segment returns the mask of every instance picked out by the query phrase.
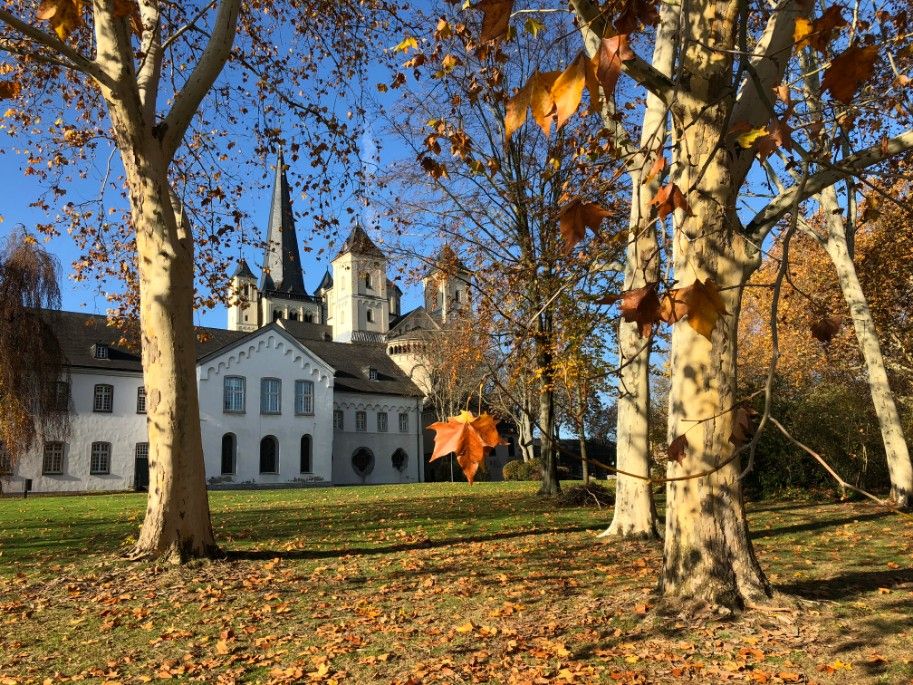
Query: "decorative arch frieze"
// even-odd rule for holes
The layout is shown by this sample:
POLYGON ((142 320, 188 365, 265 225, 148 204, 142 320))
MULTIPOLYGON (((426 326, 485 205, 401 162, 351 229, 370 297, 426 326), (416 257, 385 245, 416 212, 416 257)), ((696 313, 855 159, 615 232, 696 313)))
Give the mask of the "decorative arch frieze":
POLYGON ((296 375, 301 376, 303 371, 305 377, 330 389, 333 383, 333 376, 326 368, 314 361, 297 346, 278 333, 273 332, 237 346, 215 359, 202 364, 200 377, 202 381, 207 381, 212 376, 220 376, 232 371, 244 361, 252 358, 264 350, 277 350, 296 370, 296 375))

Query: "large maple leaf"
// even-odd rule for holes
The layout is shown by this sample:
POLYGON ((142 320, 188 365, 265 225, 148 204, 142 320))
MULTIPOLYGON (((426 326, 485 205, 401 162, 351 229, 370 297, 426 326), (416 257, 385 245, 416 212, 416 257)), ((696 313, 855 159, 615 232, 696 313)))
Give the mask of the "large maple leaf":
POLYGON ((82 0, 42 0, 37 11, 37 19, 42 20, 47 20, 51 25, 57 35, 61 40, 65 40, 71 32, 83 24, 81 12, 83 8, 82 0))
POLYGON ((481 0, 475 7, 483 12, 483 20, 481 34, 481 41, 495 40, 502 38, 508 33, 510 19, 514 4, 513 0, 481 0))
POLYGON ((708 277, 705 281, 696 280, 692 285, 671 291, 664 299, 662 303, 662 318, 669 323, 673 324, 686 317, 690 326, 698 333, 709 340, 720 316, 728 314, 716 283, 708 277))
POLYGON ((845 104, 849 104, 858 88, 871 77, 878 50, 876 45, 869 45, 864 47, 852 46, 836 57, 825 71, 822 81, 822 91, 828 91, 837 100, 845 104))
POLYGON ((435 446, 430 462, 455 452, 459 464, 469 483, 472 484, 479 466, 489 451, 502 443, 494 419, 489 414, 483 413, 477 417, 469 411, 464 410, 458 416, 452 417, 447 422, 435 422, 427 427, 436 431, 435 446))
POLYGON ((560 230, 564 244, 565 253, 569 253, 577 243, 585 237, 585 230, 588 226, 593 232, 597 232, 603 219, 612 216, 613 212, 597 204, 576 200, 562 209, 559 219, 560 223, 560 230))

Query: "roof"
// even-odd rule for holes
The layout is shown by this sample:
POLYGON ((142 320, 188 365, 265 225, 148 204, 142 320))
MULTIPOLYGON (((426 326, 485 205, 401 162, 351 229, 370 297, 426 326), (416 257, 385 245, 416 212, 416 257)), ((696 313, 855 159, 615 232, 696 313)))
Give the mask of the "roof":
POLYGON ((341 256, 350 252, 355 254, 378 257, 386 260, 386 256, 371 239, 365 231, 357 219, 356 222, 350 234, 345 241, 337 257, 341 256))
MULTIPOLYGON (((327 341, 322 338, 332 330, 328 326, 283 320, 280 324, 269 324, 283 329, 303 346, 336 370, 335 386, 341 390, 363 393, 399 395, 421 397, 422 393, 386 353, 386 346, 382 343, 339 343, 327 341), (379 380, 369 380, 370 368, 377 369, 379 380)), ((104 371, 143 372, 139 351, 117 344, 122 336, 121 330, 109 327, 105 316, 71 312, 45 311, 44 316, 58 337, 69 364, 72 368, 87 368, 104 371), (99 343, 109 346, 108 359, 95 359, 93 347, 99 343)), ((214 355, 249 337, 255 337, 266 329, 262 328, 249 333, 214 328, 196 327, 197 340, 196 351, 198 360, 214 355)))
POLYGON ((329 269, 327 269, 317 289, 318 291, 323 290, 329 290, 333 288, 333 279, 329 269))
POLYGON ((428 314, 427 310, 422 305, 416 308, 391 321, 389 330, 387 336, 388 340, 400 337, 412 332, 419 331, 432 331, 440 329, 438 322, 428 314))
POLYGON ((443 272, 449 275, 464 274, 470 274, 471 272, 462 261, 453 249, 449 245, 445 244, 434 259, 432 264, 427 270, 426 275, 430 275, 436 272, 443 272))
MULTIPOLYGON (((57 336, 68 363, 72 368, 85 368, 114 371, 142 372, 142 367, 139 346, 127 346, 118 344, 123 335, 123 331, 108 326, 106 317, 101 315, 47 310, 43 313, 45 318, 57 336), (94 355, 94 346, 100 343, 108 346, 108 359, 96 359, 94 355)), ((246 333, 221 329, 197 327, 197 354, 198 358, 209 354, 246 335, 246 333)))
POLYGON ((308 295, 305 288, 294 218, 291 205, 290 192, 283 155, 280 149, 277 160, 272 199, 267 232, 267 241, 264 251, 260 290, 284 293, 300 297, 308 295))
POLYGON ((239 262, 231 278, 248 278, 255 279, 255 275, 253 273, 250 269, 246 261, 242 258, 239 262))
POLYGON ((387 279, 387 287, 388 291, 391 291, 398 295, 402 295, 403 291, 396 282, 391 279, 387 279))

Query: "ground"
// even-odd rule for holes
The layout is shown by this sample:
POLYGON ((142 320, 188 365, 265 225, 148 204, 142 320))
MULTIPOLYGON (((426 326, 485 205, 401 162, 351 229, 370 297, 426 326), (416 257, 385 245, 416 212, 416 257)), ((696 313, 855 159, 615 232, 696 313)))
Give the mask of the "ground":
POLYGON ((662 552, 659 544, 595 540, 612 512, 594 507, 561 509, 534 496, 535 484, 483 483, 215 493, 211 495, 214 525, 228 558, 181 567, 128 562, 118 556, 136 536, 145 503, 142 495, 0 499, 0 683, 71 680, 139 682, 188 677, 203 681, 401 683, 597 683, 735 682, 912 683, 913 667, 913 521, 867 504, 787 500, 753 504, 750 517, 759 555, 778 590, 802 601, 748 612, 737 620, 657 620, 652 616, 653 590, 662 552))

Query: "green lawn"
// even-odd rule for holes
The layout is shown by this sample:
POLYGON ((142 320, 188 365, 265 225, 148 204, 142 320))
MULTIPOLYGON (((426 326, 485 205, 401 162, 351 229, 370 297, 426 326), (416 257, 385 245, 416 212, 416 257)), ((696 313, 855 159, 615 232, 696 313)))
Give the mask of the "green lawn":
POLYGON ((178 567, 126 562, 118 557, 136 535, 144 507, 143 495, 0 499, 0 683, 66 679, 138 682, 168 678, 195 678, 202 681, 403 683, 442 682, 773 682, 910 683, 913 677, 913 522, 867 505, 782 501, 753 505, 751 521, 760 558, 777 587, 792 598, 779 610, 751 611, 736 621, 649 620, 662 547, 654 543, 596 541, 594 534, 610 520, 609 509, 557 507, 534 496, 535 485, 482 483, 270 491, 216 492, 211 495, 214 526, 228 558, 178 567))

